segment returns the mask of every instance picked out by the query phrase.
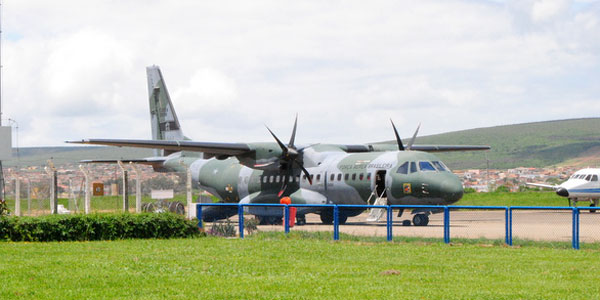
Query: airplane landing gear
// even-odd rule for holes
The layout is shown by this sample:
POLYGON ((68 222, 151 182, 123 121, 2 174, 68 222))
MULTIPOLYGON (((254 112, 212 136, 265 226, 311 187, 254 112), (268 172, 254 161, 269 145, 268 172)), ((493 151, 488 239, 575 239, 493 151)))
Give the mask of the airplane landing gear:
POLYGON ((429 217, 425 214, 416 214, 413 218, 413 222, 414 226, 426 226, 429 222, 429 217))
POLYGON ((296 224, 302 226, 300 225, 305 225, 306 223, 306 219, 305 215, 297 215, 296 218, 296 224))
MULTIPOLYGON (((333 223, 333 213, 330 211, 324 211, 320 213, 320 218, 323 224, 328 224, 328 225, 333 223)), ((339 220, 339 224, 343 224, 342 225, 346 223, 348 216, 344 214, 341 213, 340 212, 338 222, 339 220)))

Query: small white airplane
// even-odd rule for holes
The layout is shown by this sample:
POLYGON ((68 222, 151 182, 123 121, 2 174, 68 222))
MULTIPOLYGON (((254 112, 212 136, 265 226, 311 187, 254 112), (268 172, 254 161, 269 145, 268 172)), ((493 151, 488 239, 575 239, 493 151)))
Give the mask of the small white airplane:
MULTIPOLYGON (((600 183, 599 179, 600 175, 600 168, 586 168, 577 171, 566 181, 558 185, 552 185, 537 183, 526 183, 527 185, 552 189, 560 196, 568 198, 569 206, 574 205, 579 201, 590 201, 590 207, 597 207, 600 197, 600 183)), ((590 210, 590 212, 595 212, 595 210, 590 210)))

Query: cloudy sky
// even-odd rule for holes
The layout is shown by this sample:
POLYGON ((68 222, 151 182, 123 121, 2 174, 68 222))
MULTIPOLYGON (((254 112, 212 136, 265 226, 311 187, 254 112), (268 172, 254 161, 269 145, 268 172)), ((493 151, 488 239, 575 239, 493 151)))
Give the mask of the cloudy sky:
POLYGON ((295 114, 299 115, 298 143, 326 142, 357 143, 394 139, 388 119, 394 119, 402 137, 409 137, 420 122, 423 135, 480 127, 546 120, 600 116, 600 2, 556 0, 486 1, 270 1, 54 0, 6 0, 2 2, 3 124, 10 118, 19 122, 19 146, 63 145, 64 140, 87 138, 150 138, 145 67, 154 64, 161 67, 185 134, 195 140, 231 142, 271 141, 264 124, 269 125, 284 141, 289 138, 295 114))

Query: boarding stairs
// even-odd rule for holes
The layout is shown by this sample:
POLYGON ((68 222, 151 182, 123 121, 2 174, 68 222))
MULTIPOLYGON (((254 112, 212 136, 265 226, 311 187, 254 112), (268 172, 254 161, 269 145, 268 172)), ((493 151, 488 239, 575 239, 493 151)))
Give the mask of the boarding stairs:
MULTIPOLYGON (((371 204, 371 198, 375 198, 373 205, 387 205, 387 197, 382 196, 386 193, 384 192, 383 191, 381 195, 377 195, 377 187, 376 187, 368 198, 367 203, 371 204)), ((367 221, 370 222, 374 222, 379 221, 379 220, 384 214, 386 210, 385 208, 371 208, 369 212, 369 216, 367 217, 367 221)))

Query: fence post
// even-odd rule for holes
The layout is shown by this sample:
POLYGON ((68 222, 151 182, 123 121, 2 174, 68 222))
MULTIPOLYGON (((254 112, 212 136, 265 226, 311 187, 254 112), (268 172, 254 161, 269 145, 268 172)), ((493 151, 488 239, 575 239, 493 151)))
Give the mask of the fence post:
POLYGON ((509 242, 509 211, 508 207, 505 207, 505 243, 506 245, 510 245, 509 242))
POLYGON ((337 205, 334 205, 333 209, 334 233, 334 240, 339 240, 339 209, 337 205))
POLYGON ((513 245, 512 230, 513 225, 512 218, 512 211, 513 213, 512 207, 509 207, 508 210, 508 245, 511 246, 513 245))
POLYGON ((391 241, 393 240, 392 225, 392 219, 393 215, 392 210, 390 205, 388 205, 387 208, 387 220, 386 224, 387 228, 387 241, 391 241))
POLYGON ((238 204, 239 225, 239 230, 240 238, 244 239, 244 217, 243 206, 242 204, 238 204))
POLYGON ((572 211, 572 248, 578 250, 579 248, 579 208, 573 206, 572 211))
POLYGON ((288 234, 290 230, 289 224, 290 214, 289 205, 285 204, 284 209, 284 222, 285 234, 288 234))
POLYGON ((450 230, 449 226, 450 220, 449 208, 446 206, 444 206, 444 242, 447 244, 451 243, 450 242, 450 230))
POLYGON ((202 206, 199 202, 197 205, 196 203, 196 214, 198 221, 198 227, 201 229, 203 229, 202 212, 202 206))

